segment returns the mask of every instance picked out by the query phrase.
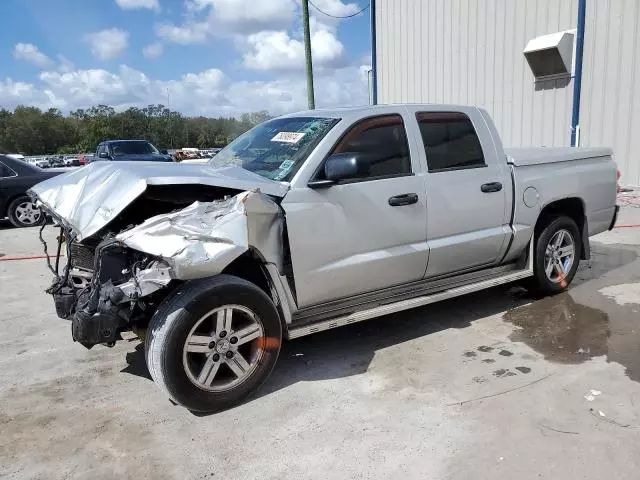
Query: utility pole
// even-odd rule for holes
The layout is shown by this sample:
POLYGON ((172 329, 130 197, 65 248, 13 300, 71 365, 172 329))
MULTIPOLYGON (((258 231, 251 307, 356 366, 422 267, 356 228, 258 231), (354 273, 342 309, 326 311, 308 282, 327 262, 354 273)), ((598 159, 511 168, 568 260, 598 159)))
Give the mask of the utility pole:
POLYGON ((309 21, 309 9, 308 0, 302 0, 303 25, 304 31, 304 41, 306 65, 307 88, 308 98, 308 106, 311 110, 315 109, 312 59, 311 45, 309 21))
POLYGON ((169 88, 167 88, 167 108, 169 111, 169 126, 170 144, 170 148, 173 149, 173 140, 172 121, 172 117, 170 107, 170 99, 169 88))

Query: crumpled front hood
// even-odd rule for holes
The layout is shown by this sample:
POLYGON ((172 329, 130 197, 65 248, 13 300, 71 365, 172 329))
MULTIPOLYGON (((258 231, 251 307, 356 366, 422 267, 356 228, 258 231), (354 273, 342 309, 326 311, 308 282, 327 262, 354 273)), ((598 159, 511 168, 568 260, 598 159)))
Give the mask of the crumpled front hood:
POLYGON ((36 185, 29 190, 46 208, 71 226, 78 240, 88 237, 99 231, 116 217, 151 185, 185 185, 196 184, 223 187, 240 190, 258 189, 265 194, 282 198, 288 190, 288 184, 270 180, 236 166, 232 166, 215 169, 207 165, 196 164, 184 165, 176 163, 110 162, 96 162, 65 174, 57 176, 36 185))

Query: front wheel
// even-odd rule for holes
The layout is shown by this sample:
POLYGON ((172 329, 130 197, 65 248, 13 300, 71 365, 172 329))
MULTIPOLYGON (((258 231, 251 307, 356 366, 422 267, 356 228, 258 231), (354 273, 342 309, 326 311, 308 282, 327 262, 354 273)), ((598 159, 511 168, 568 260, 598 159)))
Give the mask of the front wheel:
POLYGON ((42 225, 45 221, 45 216, 39 208, 26 196, 15 198, 9 205, 8 210, 8 216, 10 223, 14 226, 19 228, 24 227, 28 227, 42 225))
POLYGON ((549 220, 537 237, 535 247, 534 269, 533 288, 543 294, 554 294, 566 290, 573 279, 578 269, 582 246, 580 238, 579 230, 574 220, 566 216, 558 216, 549 220))
POLYGON ((191 410, 201 412, 219 411, 237 405, 254 392, 268 377, 278 357, 282 336, 281 323, 276 309, 270 298, 257 286, 240 278, 227 275, 220 275, 212 278, 187 282, 163 302, 151 320, 145 340, 146 359, 151 376, 160 388, 173 400, 191 410))

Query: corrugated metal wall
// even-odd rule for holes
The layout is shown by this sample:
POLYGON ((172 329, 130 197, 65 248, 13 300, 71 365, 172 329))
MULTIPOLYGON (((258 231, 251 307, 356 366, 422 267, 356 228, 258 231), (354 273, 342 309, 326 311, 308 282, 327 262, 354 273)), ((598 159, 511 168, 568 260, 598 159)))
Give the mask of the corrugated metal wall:
POLYGON ((613 147, 616 159, 623 175, 621 180, 621 184, 640 185, 640 27, 640 0, 588 0, 585 30, 585 44, 581 101, 580 146, 594 146, 605 145, 613 147))
POLYGON ((556 80, 536 83, 522 52, 529 40, 540 35, 575 28, 577 17, 577 0, 376 0, 378 102, 383 103, 405 102, 456 103, 482 106, 491 112, 506 146, 527 146, 536 145, 561 146, 569 144, 573 87, 572 80, 556 80))
MULTIPOLYGON (((376 0, 378 99, 380 103, 408 102, 455 103, 483 106, 491 113, 507 146, 562 146, 570 143, 573 80, 564 79, 536 83, 522 52, 528 41, 537 36, 576 28, 578 0, 376 0)), ((612 146, 622 175, 622 184, 640 186, 640 0, 587 0, 580 124, 580 146, 612 146)))

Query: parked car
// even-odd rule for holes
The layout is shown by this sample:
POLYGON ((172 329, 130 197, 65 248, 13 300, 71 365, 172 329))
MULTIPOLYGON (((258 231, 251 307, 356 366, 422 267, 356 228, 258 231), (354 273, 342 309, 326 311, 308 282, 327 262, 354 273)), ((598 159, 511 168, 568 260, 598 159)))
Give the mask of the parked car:
POLYGON ((145 140, 114 140, 102 142, 98 145, 96 154, 97 160, 126 161, 144 161, 167 162, 173 162, 172 157, 165 151, 161 152, 152 144, 145 140))
POLYGON ((49 163, 49 167, 53 168, 64 167, 65 163, 60 157, 56 156, 51 156, 53 157, 48 157, 47 159, 49 163))
POLYGON ((50 163, 48 158, 37 158, 35 162, 35 165, 40 168, 48 168, 50 167, 50 163))
POLYGON ((55 278, 54 297, 58 316, 72 319, 72 338, 89 348, 96 344, 112 345, 129 329, 144 339, 147 364, 154 381, 174 401, 196 411, 215 411, 238 404, 262 384, 275 364, 283 339, 290 339, 416 307, 514 281, 526 281, 529 288, 548 294, 560 293, 571 284, 581 259, 590 258, 589 237, 613 227, 616 220, 616 168, 610 148, 537 148, 504 150, 493 121, 484 110, 465 106, 401 105, 302 112, 269 120, 237 138, 206 165, 93 165, 32 187, 32 193, 65 227, 71 246, 71 276, 55 278))
POLYGON ((64 162, 64 166, 68 167, 73 166, 79 166, 81 165, 79 160, 77 156, 65 156, 63 162, 64 162))
POLYGON ((59 174, 59 172, 45 171, 22 160, 0 155, 0 219, 8 218, 12 225, 19 227, 24 227, 40 225, 45 221, 45 217, 37 206, 31 200, 26 193, 29 188, 42 181, 59 174))
POLYGON ((87 153, 79 156, 78 159, 79 165, 83 166, 95 160, 95 155, 92 153, 87 153))

